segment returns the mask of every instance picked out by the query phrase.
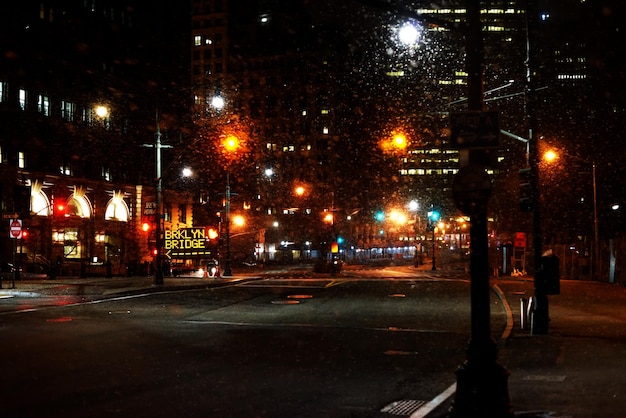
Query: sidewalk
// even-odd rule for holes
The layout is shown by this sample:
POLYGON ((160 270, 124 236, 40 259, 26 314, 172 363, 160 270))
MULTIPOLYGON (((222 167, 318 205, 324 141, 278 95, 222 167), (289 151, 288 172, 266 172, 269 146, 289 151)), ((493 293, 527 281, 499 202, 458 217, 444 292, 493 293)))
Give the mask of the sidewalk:
MULTIPOLYGON (((530 335, 530 329, 520 329, 520 299, 533 296, 533 278, 503 278, 493 280, 492 284, 499 287, 511 308, 513 321, 512 331, 505 341, 500 341, 498 362, 509 372, 508 391, 516 417, 609 418, 625 417, 626 409, 626 288, 622 285, 584 281, 561 281, 561 295, 549 296, 550 318, 548 335, 530 335)), ((454 395, 427 416, 431 418, 447 417, 454 395)))

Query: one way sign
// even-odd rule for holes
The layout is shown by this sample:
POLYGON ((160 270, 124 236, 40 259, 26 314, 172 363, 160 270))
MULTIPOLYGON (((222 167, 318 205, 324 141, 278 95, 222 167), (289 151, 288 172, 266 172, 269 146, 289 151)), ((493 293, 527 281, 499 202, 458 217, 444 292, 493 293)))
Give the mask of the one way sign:
POLYGON ((494 111, 469 111, 465 112, 450 112, 451 135, 450 138, 452 148, 465 149, 490 149, 499 147, 499 136, 500 132, 498 120, 498 113, 494 111))

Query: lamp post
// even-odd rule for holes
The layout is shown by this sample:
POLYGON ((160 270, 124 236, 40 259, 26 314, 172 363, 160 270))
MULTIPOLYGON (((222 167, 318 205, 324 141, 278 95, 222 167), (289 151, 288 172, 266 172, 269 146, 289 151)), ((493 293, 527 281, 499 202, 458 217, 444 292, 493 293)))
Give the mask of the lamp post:
POLYGON ((225 213, 225 231, 226 251, 226 255, 223 276, 232 276, 231 262, 230 243, 230 204, 231 194, 229 177, 229 173, 227 170, 226 176, 225 213))
POLYGON ((156 111, 156 125, 155 144, 143 144, 144 147, 155 148, 156 184, 156 196, 155 227, 155 239, 156 253, 154 258, 155 262, 155 268, 154 285, 163 285, 162 254, 162 221, 163 217, 162 212, 162 176, 161 153, 161 148, 173 148, 169 145, 163 145, 161 141, 161 134, 160 130, 158 110, 156 111))
MULTIPOLYGON (((232 276, 230 244, 230 215, 231 197, 232 195, 230 185, 230 171, 229 167, 226 167, 226 180, 225 203, 225 232, 226 254, 223 276, 232 276)), ((222 144, 227 157, 229 158, 238 151, 240 144, 239 139, 233 135, 227 135, 222 144)))
MULTIPOLYGON (((593 225, 594 243, 591 255, 592 259, 591 258, 592 277, 596 278, 598 268, 595 266, 598 264, 599 256, 599 226, 597 204, 597 196, 596 163, 594 159, 592 162, 592 178, 593 200, 593 225)), ((559 158, 559 153, 553 150, 547 150, 543 156, 543 160, 549 163, 551 163, 559 158)), ((586 163, 585 159, 563 152, 566 156, 581 162, 586 163)))

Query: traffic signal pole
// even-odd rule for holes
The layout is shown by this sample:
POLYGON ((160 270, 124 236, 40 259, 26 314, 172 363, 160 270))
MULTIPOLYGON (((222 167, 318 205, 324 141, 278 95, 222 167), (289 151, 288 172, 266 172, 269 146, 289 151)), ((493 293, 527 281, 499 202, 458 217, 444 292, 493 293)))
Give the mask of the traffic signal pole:
POLYGON ((547 334, 549 326, 549 303, 547 293, 541 277, 543 273, 542 258, 542 241, 539 190, 539 162, 540 158, 538 145, 536 112, 535 107, 535 91, 533 73, 531 47, 531 25, 532 19, 535 14, 531 6, 532 1, 526 0, 526 30, 527 34, 526 55, 526 112, 528 119, 528 161, 530 172, 530 189, 532 205, 533 227, 534 277, 534 294, 535 304, 531 324, 531 335, 547 334))
MULTIPOLYGON (((455 180, 455 198, 457 205, 465 214, 470 216, 471 336, 466 352, 466 360, 457 370, 457 384, 455 397, 450 413, 450 417, 490 417, 494 418, 514 416, 508 392, 508 372, 497 363, 497 347, 491 336, 490 321, 490 294, 488 248, 487 205, 491 190, 491 182, 483 164, 489 154, 483 149, 461 150, 462 166, 455 180)), ((468 111, 483 111, 483 53, 482 26, 480 16, 480 2, 473 0, 466 0, 466 65, 468 77, 468 111)))

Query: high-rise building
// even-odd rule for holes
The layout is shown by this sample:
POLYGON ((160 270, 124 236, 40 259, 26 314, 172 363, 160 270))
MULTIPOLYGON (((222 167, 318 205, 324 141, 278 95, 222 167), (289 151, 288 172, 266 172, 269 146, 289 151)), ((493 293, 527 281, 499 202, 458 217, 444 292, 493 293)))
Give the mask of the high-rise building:
MULTIPOLYGON (((446 2, 445 7, 417 1, 402 5, 368 1, 334 2, 193 0, 192 5, 192 34, 191 75, 197 105, 204 111, 214 95, 221 95, 230 106, 230 112, 247 118, 256 147, 255 159, 258 179, 266 168, 272 168, 273 180, 257 181, 248 200, 264 214, 282 215, 283 220, 300 219, 295 225, 311 224, 321 210, 332 211, 335 216, 331 231, 324 232, 328 237, 349 234, 352 246, 390 245, 396 239, 381 239, 373 215, 380 209, 404 205, 416 199, 424 211, 432 205, 443 208, 444 217, 456 214, 450 191, 460 163, 459 153, 448 146, 449 112, 466 110, 467 87, 464 2, 446 2), (419 38, 411 44, 398 39, 407 22, 417 26, 419 38), (398 133, 405 135, 409 145, 402 150, 381 146, 398 133), (300 184, 310 186, 308 202, 290 191, 300 184)), ((517 221, 516 186, 511 184, 511 176, 526 165, 526 145, 522 140, 528 136, 527 75, 531 70, 535 82, 539 135, 544 138, 573 135, 573 130, 563 130, 563 121, 591 132, 594 128, 590 123, 582 127, 580 118, 588 111, 597 114, 593 106, 563 106, 582 94, 595 102, 600 91, 610 94, 601 82, 619 73, 599 71, 598 48, 614 52, 612 34, 617 37, 619 6, 607 1, 586 1, 564 8, 557 2, 534 4, 528 13, 525 4, 510 0, 486 2, 481 12, 484 53, 484 108, 499 111, 502 147, 491 159, 499 161, 492 171, 495 180, 494 227, 512 232, 517 221), (529 39, 532 61, 527 61, 529 39), (589 62, 596 55, 596 68, 589 62)), ((301 243, 315 238, 305 229, 289 228, 281 238, 298 237, 301 243)), ((615 59, 603 60, 615 68, 615 59)), ((620 107, 619 97, 610 102, 620 107)), ((570 138, 568 146, 578 141, 570 138)))

